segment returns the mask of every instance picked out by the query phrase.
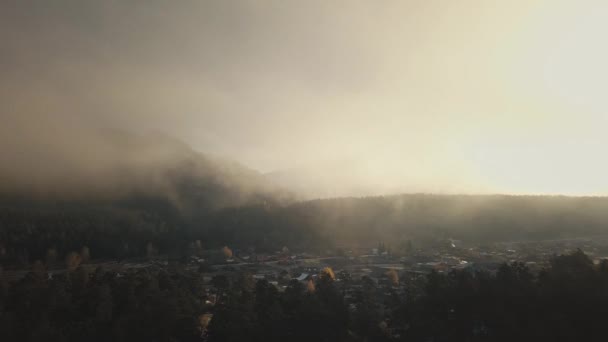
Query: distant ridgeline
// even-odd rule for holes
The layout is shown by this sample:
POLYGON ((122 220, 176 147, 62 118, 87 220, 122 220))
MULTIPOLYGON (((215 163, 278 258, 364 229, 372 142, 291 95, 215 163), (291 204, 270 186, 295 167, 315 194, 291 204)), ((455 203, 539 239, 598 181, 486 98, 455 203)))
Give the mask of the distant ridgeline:
POLYGON ((86 246, 93 258, 122 258, 148 255, 152 253, 181 253, 193 242, 199 240, 202 248, 215 248, 226 245, 236 248, 254 248, 259 251, 275 251, 282 247, 320 250, 346 244, 373 246, 379 241, 389 242, 393 246, 412 239, 422 245, 450 238, 476 243, 582 237, 608 234, 608 198, 579 197, 431 195, 413 194, 383 197, 343 198, 287 203, 267 197, 252 197, 236 206, 211 207, 193 197, 183 196, 180 204, 166 197, 132 196, 118 199, 53 201, 49 199, 28 200, 4 197, 0 203, 0 259, 4 265, 26 263, 49 258, 49 253, 60 259, 72 251, 78 251, 86 246))

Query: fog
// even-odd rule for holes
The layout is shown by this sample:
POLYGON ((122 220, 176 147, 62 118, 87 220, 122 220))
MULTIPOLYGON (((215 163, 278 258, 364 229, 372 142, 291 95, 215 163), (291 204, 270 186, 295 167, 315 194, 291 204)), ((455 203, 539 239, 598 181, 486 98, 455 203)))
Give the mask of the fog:
POLYGON ((336 196, 410 192, 604 195, 608 193, 607 164, 602 152, 608 142, 602 132, 608 121, 604 90, 608 51, 602 42, 607 32, 608 5, 600 1, 392 1, 57 1, 3 1, 0 5, 0 119, 0 175, 3 188, 27 186, 36 189, 122 188, 125 182, 154 183, 158 176, 141 177, 153 165, 168 165, 196 151, 241 163, 290 188, 309 191, 308 196, 336 196))

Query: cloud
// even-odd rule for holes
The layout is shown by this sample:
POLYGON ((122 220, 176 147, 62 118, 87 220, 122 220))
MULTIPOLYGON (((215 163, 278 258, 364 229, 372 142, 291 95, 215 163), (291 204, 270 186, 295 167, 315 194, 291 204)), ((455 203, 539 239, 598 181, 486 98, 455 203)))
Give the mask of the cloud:
MULTIPOLYGON (((561 1, 516 1, 500 4, 477 1, 430 2, 426 1, 271 1, 89 2, 63 0, 50 2, 36 1, 4 1, 0 6, 0 38, 5 52, 0 57, 0 90, 3 154, 6 181, 26 173, 31 183, 62 178, 68 165, 75 167, 72 177, 95 177, 114 153, 122 155, 106 132, 118 129, 139 134, 157 130, 184 141, 197 150, 233 158, 263 172, 349 159, 364 167, 358 186, 407 191, 485 192, 489 191, 544 192, 583 192, 608 190, 600 180, 584 186, 576 186, 583 175, 563 173, 555 181, 536 187, 547 167, 530 163, 516 141, 533 143, 539 135, 549 156, 568 150, 566 159, 598 170, 605 167, 593 157, 604 141, 596 127, 601 127, 604 106, 596 90, 581 97, 584 103, 566 98, 569 87, 548 86, 540 71, 546 63, 543 53, 560 44, 560 22, 584 23, 588 17, 583 7, 600 14, 607 9, 599 1, 577 7, 561 1), (561 141, 573 126, 578 137, 591 135, 593 143, 572 149, 561 141), (514 174, 515 168, 534 168, 520 180, 505 180, 502 173, 514 174), (564 178, 573 185, 562 188, 564 178)), ((569 80, 579 55, 569 54, 551 65, 551 79, 569 80)), ((604 26, 578 24, 577 34, 565 41, 592 42, 604 26)), ((593 85, 594 73, 587 72, 584 81, 593 85)), ((586 70, 602 68, 597 59, 586 70)))

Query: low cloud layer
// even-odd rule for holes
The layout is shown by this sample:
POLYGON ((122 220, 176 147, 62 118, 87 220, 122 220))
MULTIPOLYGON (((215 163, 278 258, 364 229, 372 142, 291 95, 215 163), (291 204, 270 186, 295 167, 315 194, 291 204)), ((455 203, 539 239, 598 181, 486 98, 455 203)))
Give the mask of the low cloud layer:
POLYGON ((265 1, 59 1, 3 1, 0 5, 0 74, 2 187, 26 185, 36 188, 72 184, 75 190, 85 184, 103 189, 115 183, 113 173, 170 159, 163 147, 151 143, 144 151, 121 143, 117 130, 147 136, 151 131, 175 137, 197 150, 235 160, 263 172, 277 172, 286 180, 289 169, 308 176, 299 183, 336 183, 340 195, 373 192, 481 192, 607 194, 608 186, 604 176, 608 167, 601 157, 606 142, 602 129, 607 124, 601 82, 608 74, 604 61, 608 51, 599 44, 607 29, 603 19, 608 12, 607 4, 599 1, 512 1, 499 4, 469 0, 444 2, 414 1, 265 1))

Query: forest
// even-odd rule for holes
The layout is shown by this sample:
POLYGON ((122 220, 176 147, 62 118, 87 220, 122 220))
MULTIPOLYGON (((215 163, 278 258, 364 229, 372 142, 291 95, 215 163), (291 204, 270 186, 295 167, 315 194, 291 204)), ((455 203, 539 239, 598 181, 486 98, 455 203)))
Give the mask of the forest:
POLYGON ((29 267, 35 261, 62 261, 69 253, 77 252, 86 247, 92 258, 120 259, 149 256, 151 249, 156 254, 172 254, 179 257, 193 241, 200 241, 203 248, 215 249, 226 245, 239 249, 251 249, 263 252, 272 252, 286 246, 294 250, 309 250, 318 251, 346 244, 371 247, 379 241, 391 241, 393 250, 406 241, 414 241, 419 246, 432 246, 437 240, 456 239, 475 244, 522 240, 529 241, 563 238, 588 237, 605 234, 608 220, 608 198, 592 197, 473 195, 440 195, 413 194, 377 197, 325 199, 281 204, 265 200, 244 206, 209 209, 193 200, 186 211, 163 197, 135 197, 117 201, 42 201, 32 202, 0 201, 0 262, 5 269, 29 267))
POLYGON ((43 263, 37 263, 23 279, 9 284, 3 277, 0 283, 0 333, 4 341, 283 341, 504 341, 524 340, 545 341, 570 341, 575 340, 602 341, 603 322, 608 312, 608 262, 594 264, 581 250, 554 257, 548 267, 535 276, 521 263, 503 264, 496 273, 456 271, 445 274, 434 272, 415 278, 392 278, 393 285, 400 281, 404 283, 407 292, 398 292, 395 287, 383 287, 368 278, 362 278, 351 304, 347 306, 342 292, 346 283, 354 281, 347 273, 336 274, 330 269, 323 269, 316 278, 305 283, 289 279, 283 292, 265 280, 256 280, 246 273, 230 276, 218 274, 213 277, 211 291, 205 291, 199 271, 187 271, 175 264, 168 268, 135 270, 119 275, 101 268, 91 269, 82 264, 61 275, 48 278, 43 263), (211 296, 217 299, 209 305, 211 296))

